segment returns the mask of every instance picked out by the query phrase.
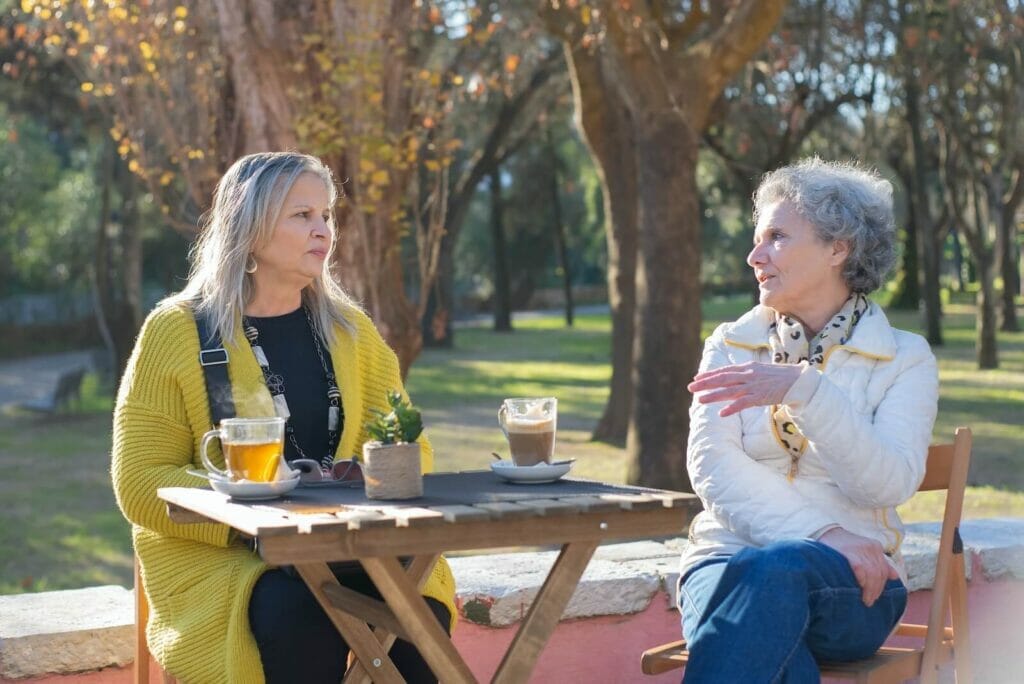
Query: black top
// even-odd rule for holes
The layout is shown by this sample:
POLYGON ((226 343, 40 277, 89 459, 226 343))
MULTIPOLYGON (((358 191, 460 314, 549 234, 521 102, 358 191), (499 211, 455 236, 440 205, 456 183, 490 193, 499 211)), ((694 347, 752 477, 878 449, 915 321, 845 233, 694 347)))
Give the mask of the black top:
MULTIPOLYGON (((324 370, 314 344, 313 334, 303 308, 280 316, 266 317, 246 316, 246 320, 258 330, 258 342, 267 358, 271 372, 283 378, 286 398, 291 415, 285 431, 291 432, 307 458, 322 462, 328 450, 328 387, 324 370)), ((286 460, 291 461, 302 457, 295 448, 290 436, 286 434, 284 450, 286 460)), ((332 361, 326 347, 321 343, 328 370, 333 371, 332 361)))

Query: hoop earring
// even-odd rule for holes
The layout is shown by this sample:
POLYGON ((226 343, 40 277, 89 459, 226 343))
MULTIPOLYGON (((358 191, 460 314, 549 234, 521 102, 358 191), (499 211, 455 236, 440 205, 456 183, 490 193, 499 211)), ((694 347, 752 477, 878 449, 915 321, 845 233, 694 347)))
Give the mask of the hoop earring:
POLYGON ((257 270, 258 264, 251 253, 247 258, 245 267, 244 268, 245 272, 249 274, 254 274, 257 270), (249 265, 251 260, 251 266, 249 265))

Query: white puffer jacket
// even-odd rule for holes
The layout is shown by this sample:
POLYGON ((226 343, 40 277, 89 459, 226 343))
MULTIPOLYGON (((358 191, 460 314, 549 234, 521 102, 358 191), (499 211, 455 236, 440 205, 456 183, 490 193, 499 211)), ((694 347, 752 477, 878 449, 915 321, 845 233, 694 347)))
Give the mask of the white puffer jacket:
MULTIPOLYGON (((706 508, 690 525, 690 543, 681 560, 682 574, 701 558, 714 554, 732 554, 746 546, 757 547, 784 540, 813 538, 832 524, 880 542, 904 575, 898 552, 904 529, 893 507, 911 498, 923 478, 927 451, 937 410, 938 380, 936 361, 927 343, 921 336, 892 328, 882 310, 873 302, 846 344, 834 347, 822 367, 806 367, 785 398, 795 422, 808 442, 794 478, 789 481, 790 458, 775 436, 767 407, 754 407, 724 418, 717 416, 724 403, 691 404, 687 464, 693 486, 706 508)), ((706 341, 700 371, 752 361, 769 363, 768 328, 774 312, 759 305, 733 323, 721 324, 706 341)))

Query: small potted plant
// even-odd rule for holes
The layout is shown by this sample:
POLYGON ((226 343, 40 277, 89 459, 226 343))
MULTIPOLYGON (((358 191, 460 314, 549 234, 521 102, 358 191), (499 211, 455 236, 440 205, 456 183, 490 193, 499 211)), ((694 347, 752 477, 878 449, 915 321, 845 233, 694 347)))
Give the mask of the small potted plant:
POLYGON ((375 417, 365 425, 370 438, 363 446, 363 473, 367 498, 375 499, 407 499, 422 496, 423 488, 420 447, 415 441, 422 431, 422 420, 420 411, 411 406, 396 390, 386 394, 390 412, 374 411, 375 417))

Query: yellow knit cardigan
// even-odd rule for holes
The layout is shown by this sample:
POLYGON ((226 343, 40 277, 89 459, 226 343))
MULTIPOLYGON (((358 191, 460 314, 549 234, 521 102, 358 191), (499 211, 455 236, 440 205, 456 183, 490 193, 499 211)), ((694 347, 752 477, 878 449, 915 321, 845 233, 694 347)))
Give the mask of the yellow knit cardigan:
MULTIPOLYGON (((198 455, 199 441, 211 425, 205 382, 198 360, 199 339, 191 313, 179 303, 165 302, 148 315, 121 383, 114 415, 111 475, 118 504, 133 527, 133 537, 151 610, 146 632, 150 650, 165 669, 183 682, 204 684, 220 682, 259 683, 264 681, 258 650, 248 622, 248 606, 253 585, 268 567, 258 556, 239 545, 229 544, 229 527, 217 523, 179 525, 169 521, 165 506, 156 496, 157 488, 173 486, 195 487, 200 482, 185 469, 202 467, 198 455)), ((354 335, 338 327, 336 342, 329 348, 342 395, 345 423, 335 457, 346 458, 361 452, 371 409, 386 409, 386 391, 402 387, 397 359, 366 315, 353 310, 354 335)), ((240 325, 234 340, 227 346, 230 357, 228 369, 238 416, 274 415, 271 397, 240 325)), ((454 581, 445 559, 439 560, 422 593, 446 604, 454 621, 454 581)), ((423 471, 432 470, 433 456, 429 442, 421 437, 423 471)))

